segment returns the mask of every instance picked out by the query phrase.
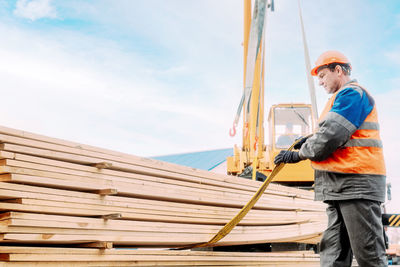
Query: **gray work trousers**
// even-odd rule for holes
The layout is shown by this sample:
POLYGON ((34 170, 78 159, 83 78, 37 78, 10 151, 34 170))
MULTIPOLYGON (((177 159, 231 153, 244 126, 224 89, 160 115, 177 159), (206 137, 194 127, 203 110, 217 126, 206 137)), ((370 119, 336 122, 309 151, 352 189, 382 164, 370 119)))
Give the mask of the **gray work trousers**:
POLYGON ((387 266, 385 252, 385 247, 382 224, 380 203, 376 201, 361 199, 354 199, 350 200, 326 201, 328 205, 326 210, 328 217, 328 226, 323 235, 320 245, 320 267, 348 267, 352 265, 353 253, 360 267, 376 267, 387 266))

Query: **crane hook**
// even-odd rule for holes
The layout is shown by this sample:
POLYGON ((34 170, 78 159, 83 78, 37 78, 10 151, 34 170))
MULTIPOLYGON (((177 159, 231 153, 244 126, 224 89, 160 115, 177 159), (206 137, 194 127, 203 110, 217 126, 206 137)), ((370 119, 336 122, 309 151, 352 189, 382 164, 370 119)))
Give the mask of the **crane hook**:
POLYGON ((257 148, 258 138, 256 135, 255 137, 254 150, 257 151, 257 148))
POLYGON ((233 137, 236 135, 236 125, 234 121, 232 128, 229 130, 229 134, 232 138, 233 137))

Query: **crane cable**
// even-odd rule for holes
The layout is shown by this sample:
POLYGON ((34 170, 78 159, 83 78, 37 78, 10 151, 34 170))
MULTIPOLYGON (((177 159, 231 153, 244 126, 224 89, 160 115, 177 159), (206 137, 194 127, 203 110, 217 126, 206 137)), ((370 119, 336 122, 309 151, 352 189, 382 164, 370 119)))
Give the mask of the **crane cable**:
POLYGON ((299 15, 301 27, 303 44, 304 54, 305 63, 306 67, 306 73, 308 84, 311 102, 311 108, 313 116, 313 124, 315 128, 316 123, 318 116, 317 103, 316 98, 314 81, 311 75, 311 68, 309 52, 307 42, 304 26, 301 9, 300 0, 298 0, 298 5, 299 15))
MULTIPOLYGON (((254 77, 254 73, 255 65, 259 52, 263 37, 265 26, 266 9, 268 8, 267 3, 266 5, 267 0, 256 0, 254 7, 253 16, 250 29, 249 38, 249 43, 247 51, 247 60, 246 69, 245 86, 234 120, 232 128, 230 130, 230 136, 234 136, 236 133, 236 127, 239 121, 241 112, 244 104, 248 104, 251 95, 254 77)), ((245 122, 249 121, 245 117, 245 122)))
MULTIPOLYGON (((199 243, 186 246, 178 249, 188 249, 202 247, 207 247, 212 246, 231 232, 233 229, 246 215, 254 206, 266 189, 275 176, 279 173, 282 168, 284 167, 285 163, 280 163, 274 167, 271 173, 263 183, 254 195, 243 208, 239 211, 237 215, 233 218, 216 234, 207 242, 199 243)), ((286 150, 291 151, 293 148, 301 139, 298 139, 286 150)), ((313 136, 311 134, 306 137, 313 136)), ((253 175, 255 171, 253 168, 253 175)))

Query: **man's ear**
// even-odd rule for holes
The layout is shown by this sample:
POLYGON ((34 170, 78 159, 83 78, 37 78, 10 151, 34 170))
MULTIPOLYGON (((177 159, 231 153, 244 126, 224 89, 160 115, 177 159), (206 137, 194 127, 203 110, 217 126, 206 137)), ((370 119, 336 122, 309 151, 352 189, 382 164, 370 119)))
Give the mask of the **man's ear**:
POLYGON ((338 75, 339 73, 339 75, 344 73, 342 67, 340 65, 336 65, 335 70, 337 73, 338 75))

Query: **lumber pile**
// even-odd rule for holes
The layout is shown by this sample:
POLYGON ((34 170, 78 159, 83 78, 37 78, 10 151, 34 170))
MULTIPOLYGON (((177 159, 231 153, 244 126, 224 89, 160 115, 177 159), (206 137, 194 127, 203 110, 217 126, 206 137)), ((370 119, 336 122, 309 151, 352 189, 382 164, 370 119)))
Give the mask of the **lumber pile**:
POLYGON ((295 266, 310 267, 315 267, 319 266, 319 256, 309 251, 297 252, 275 253, 244 253, 193 251, 150 250, 149 251, 143 250, 112 249, 99 252, 98 250, 73 248, 66 249, 54 248, 31 248, 21 247, 17 249, 14 247, 0 247, 0 253, 1 259, 10 262, 0 262, 0 266, 63 266, 67 267, 80 266, 280 266, 291 267, 295 266))
MULTIPOLYGON (((0 258, 11 263, 35 261, 43 250, 49 254, 49 259, 62 262, 72 258, 84 262, 103 262, 121 258, 121 266, 146 257, 142 252, 113 250, 112 247, 177 247, 206 242, 239 212, 260 186, 261 182, 223 175, 85 145, 3 127, 0 127, 0 258), (66 246, 68 250, 59 249, 54 246, 66 246), (46 247, 33 249, 33 245, 46 247), (96 254, 100 248, 103 254, 96 254)), ((317 243, 326 225, 325 208, 323 204, 313 201, 313 193, 297 189, 271 184, 255 206, 231 233, 215 245, 219 246, 257 243, 288 242, 317 243)), ((156 258, 163 260, 169 257, 183 258, 184 252, 165 252, 156 258)), ((202 252, 186 252, 193 253, 193 259, 202 258, 202 252)), ((191 265, 189 258, 180 265, 191 265)), ((225 256, 215 256, 216 261, 225 256)), ((247 258, 243 253, 241 260, 247 258)))
POLYGON ((389 248, 385 250, 387 255, 400 256, 400 244, 389 244, 389 248))

